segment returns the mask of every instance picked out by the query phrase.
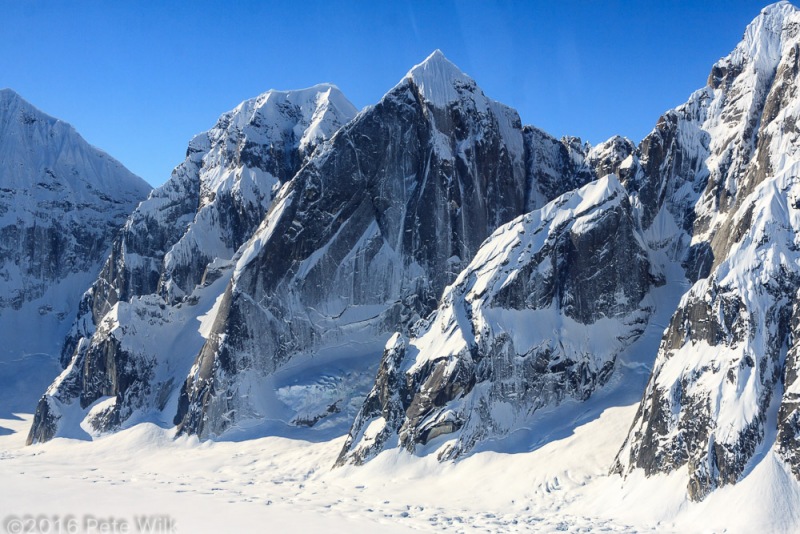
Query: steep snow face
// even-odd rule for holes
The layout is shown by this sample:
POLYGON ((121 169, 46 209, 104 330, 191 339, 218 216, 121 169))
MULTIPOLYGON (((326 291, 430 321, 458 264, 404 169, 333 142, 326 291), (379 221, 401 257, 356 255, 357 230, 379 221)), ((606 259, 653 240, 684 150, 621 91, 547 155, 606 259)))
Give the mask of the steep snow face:
POLYGON ((82 293, 98 273, 114 236, 138 202, 146 197, 150 187, 105 153, 91 146, 68 124, 42 113, 11 90, 0 91, 0 335, 4 341, 0 356, 0 410, 30 410, 41 393, 38 388, 57 374, 58 365, 54 363, 82 293))
POLYGON ((262 220, 279 188, 311 157, 316 147, 356 114, 356 110, 333 85, 320 85, 302 91, 270 91, 245 102, 220 117, 215 127, 191 140, 185 161, 174 170, 170 179, 133 212, 115 243, 102 271, 82 301, 79 314, 62 352, 62 361, 68 371, 49 389, 48 397, 39 406, 48 413, 37 417, 31 435, 32 441, 49 439, 59 417, 54 405, 69 405, 79 398, 82 411, 99 399, 110 396, 118 399, 100 416, 92 416, 92 428, 103 430, 116 427, 132 413, 135 406, 147 405, 164 406, 174 388, 181 382, 203 341, 194 319, 208 311, 230 276, 230 260, 262 220), (177 371, 184 375, 178 378, 167 376, 177 371), (183 363, 185 353, 190 353, 189 363, 183 363), (209 286, 218 287, 215 295, 209 286))
POLYGON ((149 186, 108 155, 88 145, 70 125, 42 113, 12 91, 4 88, 0 93, 0 159, 2 163, 0 179, 0 258, 2 262, 0 281, 0 308, 20 309, 24 303, 40 298, 52 283, 61 280, 69 274, 93 271, 106 251, 111 238, 129 212, 149 191, 149 186))
POLYGON ((367 109, 326 144, 281 192, 269 215, 239 258, 234 276, 217 312, 215 325, 186 383, 177 419, 183 432, 217 436, 240 421, 275 416, 264 396, 266 377, 296 358, 315 355, 334 346, 358 355, 364 343, 378 349, 363 355, 377 365, 381 347, 395 329, 406 333, 412 323, 434 310, 442 291, 470 261, 484 239, 497 227, 540 203, 544 196, 593 176, 585 161, 585 154, 540 132, 523 131, 516 112, 487 98, 471 79, 436 52, 413 70, 375 106, 367 109), (540 190, 537 172, 551 179, 546 189, 540 190))
MULTIPOLYGON (((797 456, 793 448, 798 428, 795 349, 787 359, 787 347, 794 346, 793 305, 800 282, 798 175, 800 159, 800 133, 796 127, 800 111, 800 101, 797 97, 800 13, 787 2, 768 7, 748 28, 742 43, 712 69, 708 88, 696 93, 682 111, 701 103, 706 154, 700 169, 709 179, 692 212, 692 246, 704 256, 693 273, 700 278, 683 298, 663 338, 651 378, 627 440, 614 468, 623 474, 642 467, 647 474, 670 472, 687 464, 689 474, 688 493, 697 501, 719 486, 738 482, 770 447, 774 447, 798 474, 797 456)), ((689 130, 686 122, 675 131, 689 130)))
POLYGON ((438 108, 446 108, 452 103, 457 102, 465 95, 474 94, 476 87, 475 82, 445 57, 443 53, 437 49, 421 63, 413 67, 405 77, 418 89, 420 95, 424 101, 438 108))
POLYGON ((414 338, 406 342, 399 333, 389 340, 375 385, 357 417, 338 463, 363 462, 384 448, 400 445, 410 451, 438 449, 440 459, 456 458, 471 450, 478 440, 501 436, 519 427, 540 407, 557 404, 566 397, 585 400, 611 376, 616 356, 642 333, 653 306, 643 300, 655 281, 645 243, 639 233, 625 189, 612 174, 583 188, 563 195, 540 210, 529 213, 499 228, 482 246, 471 263, 445 291, 438 309, 426 322, 420 324, 414 338))
POLYGON ((765 150, 770 144, 764 130, 789 96, 785 78, 790 78, 798 31, 798 17, 795 8, 786 1, 767 7, 748 27, 743 40, 730 55, 713 65, 706 87, 694 93, 686 104, 663 114, 653 132, 640 144, 638 158, 639 171, 624 182, 629 189, 637 192, 641 203, 641 221, 646 237, 653 247, 665 250, 671 257, 683 260, 689 276, 694 280, 706 277, 726 256, 732 242, 742 234, 732 238, 732 215, 754 189, 769 173, 765 150))

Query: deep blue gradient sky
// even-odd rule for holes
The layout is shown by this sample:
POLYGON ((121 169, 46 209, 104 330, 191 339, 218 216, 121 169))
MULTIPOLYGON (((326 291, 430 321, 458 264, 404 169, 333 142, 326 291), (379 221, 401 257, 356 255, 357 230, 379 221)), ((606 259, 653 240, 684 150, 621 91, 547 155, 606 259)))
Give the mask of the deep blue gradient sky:
POLYGON ((165 182, 172 168, 183 160, 187 143, 194 134, 209 129, 220 114, 268 89, 295 89, 321 82, 335 82, 358 108, 375 102, 436 47, 481 85, 486 95, 518 109, 524 123, 533 124, 557 136, 576 135, 595 144, 617 133, 639 141, 654 125, 662 112, 684 102, 692 91, 703 86, 713 63, 734 48, 748 24, 765 4, 758 1, 637 1, 421 2, 400 0, 392 2, 282 1, 278 2, 76 1, 0 0, 0 87, 11 87, 40 109, 73 124, 89 142, 105 150, 155 186, 165 182))

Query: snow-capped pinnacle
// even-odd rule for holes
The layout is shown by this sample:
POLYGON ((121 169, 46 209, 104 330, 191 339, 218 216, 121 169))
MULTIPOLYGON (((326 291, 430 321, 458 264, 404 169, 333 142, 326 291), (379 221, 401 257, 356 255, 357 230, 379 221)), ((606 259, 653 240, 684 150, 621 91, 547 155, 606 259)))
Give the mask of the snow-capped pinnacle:
POLYGON ((797 8, 788 0, 782 0, 766 6, 762 9, 760 15, 769 18, 777 18, 782 19, 789 13, 797 11, 797 8))
POLYGON ((324 100, 331 100, 346 99, 337 86, 329 83, 320 83, 307 88, 292 90, 281 90, 271 89, 255 97, 242 102, 236 109, 243 109, 249 107, 261 108, 272 99, 284 99, 294 103, 307 102, 315 103, 324 100))
POLYGON ((459 99, 458 85, 475 85, 474 81, 444 56, 438 48, 421 63, 415 66, 409 71, 404 80, 411 80, 419 89, 421 94, 425 100, 435 105, 444 106, 459 99))
POLYGON ((20 98, 19 94, 13 90, 9 88, 0 88, 0 101, 4 101, 14 99, 20 98))
MULTIPOLYGON (((51 194, 60 201, 101 206, 105 197, 122 198, 137 202, 147 195, 151 188, 145 181, 131 173, 119 162, 101 150, 88 144, 71 125, 42 111, 11 89, 0 89, 0 159, 3 163, 0 178, 4 187, 14 191, 15 195, 31 195, 31 203, 27 208, 34 209, 45 195, 51 194), (56 189, 42 191, 42 184, 47 184, 56 189)), ((20 204, 18 211, 24 210, 20 204)))
POLYGON ((8 122, 11 118, 11 116, 20 112, 24 112, 25 116, 19 119, 25 122, 30 122, 33 118, 51 123, 61 122, 59 120, 52 117, 41 111, 13 90, 9 88, 0 89, 0 121, 8 127, 8 122))
POLYGON ((781 56, 784 40, 788 38, 794 40, 798 37, 796 31, 789 35, 786 31, 790 28, 790 22, 800 22, 800 13, 796 7, 787 1, 781 1, 765 7, 753 21, 747 26, 742 40, 732 53, 714 66, 724 68, 730 65, 741 67, 746 63, 752 62, 757 72, 771 73, 777 65, 781 56))
MULTIPOLYGON (((326 83, 316 85, 305 89, 282 91, 272 89, 243 102, 230 112, 223 115, 218 125, 232 124, 241 129, 247 125, 256 123, 266 125, 277 132, 288 128, 294 130, 294 134, 299 141, 299 149, 304 150, 320 141, 329 137, 342 125, 349 121, 358 111, 335 85, 326 83)), ((221 126, 224 131, 228 126, 221 126)))

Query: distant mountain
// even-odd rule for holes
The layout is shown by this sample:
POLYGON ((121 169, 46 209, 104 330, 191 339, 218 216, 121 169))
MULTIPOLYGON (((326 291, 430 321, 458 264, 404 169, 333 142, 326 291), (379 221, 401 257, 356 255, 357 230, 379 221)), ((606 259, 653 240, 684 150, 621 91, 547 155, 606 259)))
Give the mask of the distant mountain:
POLYGON ((130 212, 147 196, 151 187, 105 153, 89 145, 70 125, 41 112, 9 88, 0 91, 0 335, 4 339, 0 353, 0 412, 28 411, 43 391, 38 391, 58 374, 57 356, 83 293, 97 275, 114 237, 130 212))

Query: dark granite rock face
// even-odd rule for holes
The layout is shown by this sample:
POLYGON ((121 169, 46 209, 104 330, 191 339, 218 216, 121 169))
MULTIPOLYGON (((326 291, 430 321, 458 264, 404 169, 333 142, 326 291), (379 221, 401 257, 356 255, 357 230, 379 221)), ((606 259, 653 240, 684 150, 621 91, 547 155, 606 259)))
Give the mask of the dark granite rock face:
POLYGON ((592 181, 609 173, 605 172, 610 165, 605 160, 601 161, 591 157, 588 145, 581 143, 580 138, 568 137, 557 140, 546 133, 532 126, 524 126, 523 137, 525 144, 525 158, 528 184, 526 190, 528 197, 525 203, 525 212, 529 212, 542 206, 549 201, 567 192, 581 187, 592 181))
POLYGON ((406 356, 407 341, 399 334, 395 334, 387 343, 380 365, 375 385, 367 397, 358 415, 358 422, 352 429, 345 446, 337 459, 336 465, 342 465, 349 461, 356 464, 362 464, 374 456, 375 452, 397 446, 396 431, 402 426, 407 409, 411 402, 412 396, 406 376, 401 367, 406 356), (352 452, 353 443, 363 443, 369 445, 352 452), (379 422, 370 428, 369 423, 374 420, 379 422))
POLYGON ((42 443, 50 440, 55 437, 58 427, 58 423, 60 416, 51 408, 52 398, 46 395, 43 395, 36 407, 36 418, 30 430, 26 441, 26 445, 30 445, 34 443, 42 443))
POLYGON ((211 337, 199 355, 195 373, 187 380, 176 421, 184 432, 211 435, 222 433, 233 420, 259 416, 242 398, 239 374, 270 374, 297 355, 350 337, 376 338, 399 330, 407 333, 412 324, 435 309, 441 293, 471 259, 485 238, 498 226, 520 214, 546 196, 584 182, 594 176, 579 142, 557 141, 534 129, 523 130, 516 112, 486 98, 477 86, 444 58, 431 56, 378 103, 346 127, 288 184, 243 256, 222 305, 211 337), (443 68, 445 76, 426 78, 424 70, 443 68))
POLYGON ((440 459, 460 457, 485 438, 502 436, 543 406, 559 404, 566 397, 585 400, 612 375, 616 355, 641 334, 651 309, 642 301, 654 283, 660 283, 652 273, 648 253, 638 231, 626 191, 613 175, 563 196, 544 207, 500 228, 485 242, 471 264, 445 292, 438 310, 418 327, 417 336, 407 343, 396 335, 387 346, 376 383, 357 418, 337 463, 362 463, 387 447, 399 445, 413 452, 441 435, 453 440, 439 454, 440 459), (552 325, 562 324, 566 334, 554 338, 552 325), (580 342, 591 339, 595 345, 580 342))

